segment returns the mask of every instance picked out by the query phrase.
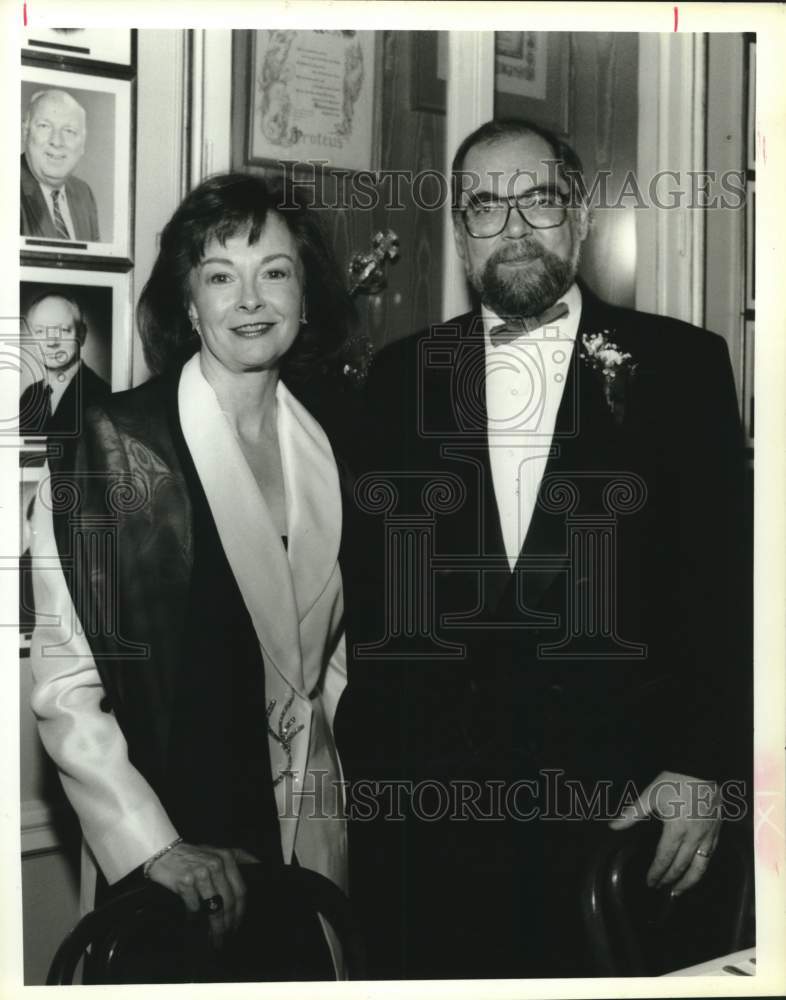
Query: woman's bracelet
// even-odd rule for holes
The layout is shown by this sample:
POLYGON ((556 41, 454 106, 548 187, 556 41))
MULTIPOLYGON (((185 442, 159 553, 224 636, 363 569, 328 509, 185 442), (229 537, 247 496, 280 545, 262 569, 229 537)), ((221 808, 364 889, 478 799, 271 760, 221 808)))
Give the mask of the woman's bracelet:
POLYGON ((150 871, 154 863, 182 842, 182 837, 177 837, 177 838, 152 856, 144 863, 143 870, 143 875, 145 879, 150 879, 150 871))

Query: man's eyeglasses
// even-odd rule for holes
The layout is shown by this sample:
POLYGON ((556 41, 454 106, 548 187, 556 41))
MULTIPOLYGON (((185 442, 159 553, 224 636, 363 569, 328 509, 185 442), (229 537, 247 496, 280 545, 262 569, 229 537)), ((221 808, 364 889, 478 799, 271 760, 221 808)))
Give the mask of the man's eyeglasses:
POLYGON ((557 191, 544 190, 531 192, 522 196, 488 200, 475 199, 461 211, 468 234, 476 238, 489 238, 500 234, 507 226, 511 210, 515 209, 529 226, 534 229, 546 229, 558 227, 563 224, 567 215, 567 197, 557 191))
POLYGON ((39 326, 28 328, 33 337, 40 339, 52 340, 57 339, 74 339, 74 326, 70 325, 63 325, 39 326))

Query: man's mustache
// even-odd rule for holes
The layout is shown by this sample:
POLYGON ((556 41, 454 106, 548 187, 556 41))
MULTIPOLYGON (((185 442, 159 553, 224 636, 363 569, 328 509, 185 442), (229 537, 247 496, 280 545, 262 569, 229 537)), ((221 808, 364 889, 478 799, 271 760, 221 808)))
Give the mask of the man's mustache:
POLYGON ((491 262, 494 265, 501 263, 514 263, 518 262, 525 263, 534 260, 543 258, 546 252, 540 247, 534 244, 521 243, 500 248, 492 255, 491 262))

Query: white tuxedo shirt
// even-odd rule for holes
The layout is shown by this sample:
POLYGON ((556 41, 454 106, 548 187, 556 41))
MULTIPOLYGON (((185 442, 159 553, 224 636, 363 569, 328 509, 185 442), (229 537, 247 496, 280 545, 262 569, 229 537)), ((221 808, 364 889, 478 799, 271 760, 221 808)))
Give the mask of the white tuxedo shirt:
POLYGON ((506 554, 512 571, 526 538, 551 448, 557 415, 570 365, 581 312, 581 292, 574 283, 561 301, 568 306, 568 315, 496 347, 492 342, 489 332, 503 321, 491 310, 482 306, 485 346, 485 375, 489 456, 494 490, 506 554))

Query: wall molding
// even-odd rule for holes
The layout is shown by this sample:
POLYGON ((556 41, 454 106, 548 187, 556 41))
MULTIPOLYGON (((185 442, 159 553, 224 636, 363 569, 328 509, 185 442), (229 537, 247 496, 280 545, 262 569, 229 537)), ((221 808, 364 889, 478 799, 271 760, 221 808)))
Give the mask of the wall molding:
POLYGON ((674 317, 700 326, 704 326, 704 213, 687 207, 690 189, 687 172, 704 170, 705 164, 706 110, 706 37, 701 34, 645 34, 640 35, 639 78, 639 122, 656 122, 656 128, 639 128, 638 159, 638 181, 640 190, 648 199, 650 181, 662 171, 676 171, 680 178, 680 190, 684 190, 683 203, 677 208, 664 209, 651 206, 637 211, 636 307, 641 310, 674 317))
MULTIPOLYGON (((134 245, 133 294, 135 304, 151 271, 158 252, 160 232, 183 197, 188 166, 187 155, 187 125, 186 100, 188 32, 184 30, 139 31, 138 44, 135 238, 134 245)), ((139 384, 149 377, 138 333, 134 330, 133 385, 139 384)))
POLYGON ((21 842, 21 854, 23 858, 27 856, 45 851, 59 850, 62 846, 53 821, 53 811, 43 800, 28 800, 21 803, 21 820, 20 824, 21 842))
POLYGON ((191 71, 189 87, 190 143, 189 159, 190 187, 194 187, 208 176, 230 170, 231 155, 232 87, 232 30, 192 30, 190 57, 191 71))
MULTIPOLYGON (((745 206, 739 209, 714 210, 706 212, 706 238, 708 250, 706 266, 705 299, 705 321, 707 328, 724 336, 729 348, 740 403, 749 402, 752 389, 752 358, 745 351, 753 345, 746 343, 744 318, 745 298, 745 206)), ((707 158, 707 167, 721 175, 728 171, 740 171, 746 164, 745 105, 746 86, 743 36, 738 33, 714 33, 709 36, 708 51, 707 158)), ((750 430, 750 406, 743 406, 745 425, 750 430)))

